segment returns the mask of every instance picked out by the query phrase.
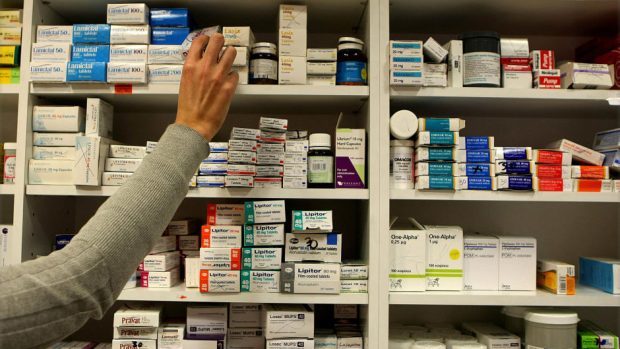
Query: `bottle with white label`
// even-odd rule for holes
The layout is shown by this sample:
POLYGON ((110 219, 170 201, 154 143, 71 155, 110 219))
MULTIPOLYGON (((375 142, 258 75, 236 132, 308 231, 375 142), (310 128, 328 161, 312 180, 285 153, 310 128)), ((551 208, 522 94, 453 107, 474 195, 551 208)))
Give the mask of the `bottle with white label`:
POLYGON ((17 143, 4 143, 3 148, 4 146, 3 169, 3 181, 0 183, 9 184, 14 184, 15 176, 16 161, 16 157, 17 143))
POLYGON ((309 141, 308 164, 308 188, 334 188, 334 154, 331 148, 331 138, 329 134, 319 133, 309 135, 309 141))
POLYGON ((249 67, 249 80, 250 84, 278 84, 278 64, 277 47, 274 43, 258 42, 252 48, 249 67))
POLYGON ((414 142, 410 140, 390 140, 390 188, 397 189, 413 189, 414 185, 414 174, 413 170, 414 156, 414 147, 413 149, 414 142))

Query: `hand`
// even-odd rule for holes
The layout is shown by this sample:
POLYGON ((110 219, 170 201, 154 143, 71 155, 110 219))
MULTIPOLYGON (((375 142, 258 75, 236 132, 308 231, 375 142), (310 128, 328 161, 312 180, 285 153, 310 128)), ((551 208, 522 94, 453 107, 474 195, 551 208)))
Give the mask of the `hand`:
POLYGON ((221 34, 210 36, 203 36, 196 38, 193 42, 185 62, 180 85, 176 123, 187 126, 197 131, 209 142, 219 130, 225 121, 239 78, 237 72, 231 72, 232 64, 236 56, 236 49, 228 46, 220 59, 220 54, 225 40, 221 34))

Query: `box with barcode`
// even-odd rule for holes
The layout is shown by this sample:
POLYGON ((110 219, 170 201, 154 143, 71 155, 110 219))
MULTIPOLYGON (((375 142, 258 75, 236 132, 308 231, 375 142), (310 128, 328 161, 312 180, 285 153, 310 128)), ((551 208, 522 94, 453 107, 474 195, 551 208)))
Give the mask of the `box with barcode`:
POLYGON ((575 272, 575 266, 573 265, 557 261, 549 260, 539 260, 537 263, 537 285, 542 288, 552 293, 560 295, 574 295, 576 291, 575 288, 576 283, 575 272))

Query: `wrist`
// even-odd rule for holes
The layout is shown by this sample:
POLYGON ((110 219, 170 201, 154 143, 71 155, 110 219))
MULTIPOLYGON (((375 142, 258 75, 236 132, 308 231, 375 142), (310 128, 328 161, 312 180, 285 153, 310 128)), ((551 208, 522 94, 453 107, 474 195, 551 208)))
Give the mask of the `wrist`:
POLYGON ((214 136, 214 135, 211 128, 207 126, 202 123, 193 123, 182 121, 178 121, 178 119, 175 123, 175 124, 180 125, 182 125, 192 129, 203 137, 209 143, 214 136))

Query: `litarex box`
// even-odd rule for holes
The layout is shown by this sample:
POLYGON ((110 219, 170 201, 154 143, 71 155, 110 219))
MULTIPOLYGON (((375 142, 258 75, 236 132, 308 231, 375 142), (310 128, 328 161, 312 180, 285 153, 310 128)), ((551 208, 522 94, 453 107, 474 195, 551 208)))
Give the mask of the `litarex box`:
POLYGON ((200 270, 200 284, 199 288, 201 293, 236 293, 240 292, 240 274, 239 270, 200 270))
POLYGON ((499 246, 500 250, 499 259, 499 290, 506 291, 531 291, 536 290, 537 244, 535 238, 527 237, 499 236, 499 246))
POLYGON ((499 264, 499 240, 495 236, 475 235, 467 235, 464 237, 463 256, 464 286, 464 290, 498 290, 499 264))
POLYGON ((459 291, 463 289, 463 232, 462 228, 454 226, 427 226, 427 240, 426 290, 457 290, 459 291))
POLYGON ((389 274, 390 284, 390 291, 395 292, 426 291, 426 246, 427 232, 424 226, 423 226, 413 219, 409 217, 407 225, 395 225, 396 221, 393 219, 390 230, 390 270, 389 274))
POLYGON ((256 246, 279 246, 284 245, 285 241, 284 236, 284 224, 257 224, 255 225, 245 225, 243 235, 243 245, 247 247, 256 246))
POLYGON ((338 128, 336 131, 335 150, 336 180, 336 188, 365 188, 365 170, 366 164, 365 160, 366 142, 366 134, 365 129, 360 129, 338 128))
POLYGON ((76 106, 34 106, 32 117, 32 127, 33 131, 48 132, 84 132, 85 114, 84 108, 76 106))
POLYGON ((285 212, 285 200, 275 200, 273 201, 250 201, 245 203, 245 223, 248 224, 275 223, 281 223, 286 221, 285 212))
POLYGON ((186 324, 187 332, 187 339, 194 339, 223 340, 227 332, 228 322, 228 310, 226 306, 214 305, 212 306, 193 306, 187 307, 187 320, 186 324))
POLYGON ((333 233, 292 233, 286 234, 285 259, 288 262, 317 262, 340 263, 342 259, 342 234, 333 233))
POLYGON ((241 292, 264 293, 280 293, 280 271, 252 270, 241 270, 241 292))
POLYGON ((241 225, 245 223, 244 216, 244 204, 207 204, 207 224, 214 225, 241 225))
POLYGON ((229 303, 229 327, 234 328, 258 328, 262 327, 262 311, 263 305, 254 303, 229 303))
POLYGON ((256 247, 254 248, 242 248, 242 270, 280 270, 282 261, 282 247, 256 247))
POLYGON ((296 232, 331 232, 333 228, 332 211, 306 211, 292 210, 292 226, 291 231, 296 232))
POLYGON ((162 309, 161 305, 134 304, 130 305, 126 304, 116 311, 114 314, 113 327, 159 327, 161 319, 162 309))
POLYGON ((298 304, 293 305, 275 304, 266 304, 263 309, 263 326, 266 339, 291 338, 310 338, 314 337, 314 313, 310 306, 298 304))
POLYGON ((106 138, 95 136, 77 136, 75 143, 75 156, 73 174, 75 185, 96 186, 101 185, 101 176, 104 170, 105 159, 108 156, 110 145, 115 142, 106 138))
POLYGON ((238 248, 242 247, 242 233, 243 227, 235 225, 203 225, 201 233, 201 248, 238 248))
POLYGON ((85 129, 85 135, 92 135, 106 137, 112 139, 113 133, 113 119, 114 107, 110 104, 99 98, 87 98, 86 106, 85 129))
POLYGON ((281 276, 281 292, 286 293, 309 294, 340 294, 340 264, 336 263, 287 263, 282 263, 281 276))

